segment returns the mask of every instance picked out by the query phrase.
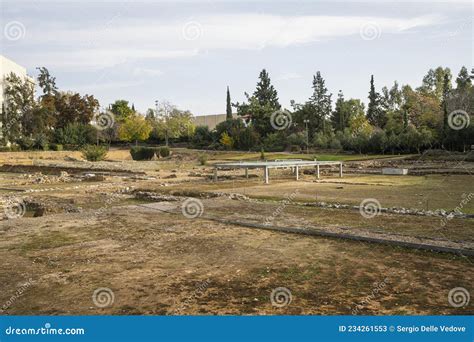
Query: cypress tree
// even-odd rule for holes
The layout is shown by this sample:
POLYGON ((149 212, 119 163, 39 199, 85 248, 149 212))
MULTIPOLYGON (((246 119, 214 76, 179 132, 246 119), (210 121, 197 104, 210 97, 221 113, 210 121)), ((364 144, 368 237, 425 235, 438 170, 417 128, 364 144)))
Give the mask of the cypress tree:
POLYGON ((382 127, 384 124, 383 110, 380 107, 380 94, 375 91, 374 80, 373 74, 371 77, 370 86, 369 97, 368 95, 369 100, 367 112, 367 119, 372 126, 382 127))
POLYGON ((331 116, 331 121, 336 131, 342 131, 346 125, 345 118, 343 110, 344 102, 344 96, 341 89, 340 91, 339 89, 338 98, 335 104, 335 109, 331 116))
POLYGON ((232 114, 231 101, 229 88, 227 85, 227 90, 226 107, 226 119, 228 120, 232 119, 232 114))
MULTIPOLYGON (((448 99, 450 94, 451 86, 450 81, 450 77, 447 73, 446 75, 445 73, 443 83, 442 100, 441 105, 443 112, 443 126, 442 131, 443 129, 442 135, 444 139, 443 138, 444 141, 447 137, 449 131, 448 122, 448 99)), ((444 142, 441 143, 444 145, 444 142)))

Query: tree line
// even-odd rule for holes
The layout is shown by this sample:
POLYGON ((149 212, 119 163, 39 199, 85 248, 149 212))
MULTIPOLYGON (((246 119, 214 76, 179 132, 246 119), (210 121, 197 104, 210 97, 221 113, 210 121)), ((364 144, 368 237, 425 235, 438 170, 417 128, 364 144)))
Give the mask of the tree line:
MULTIPOLYGON (((413 88, 409 85, 400 85, 396 80, 390 88, 384 86, 378 93, 373 74, 368 87, 368 102, 367 107, 360 99, 346 98, 340 89, 335 100, 327 88, 324 79, 319 71, 313 76, 312 93, 306 102, 302 103, 291 102, 291 109, 282 109, 278 96, 278 92, 272 84, 268 73, 265 69, 260 72, 256 88, 252 95, 245 93, 246 101, 232 104, 240 117, 246 120, 228 118, 225 122, 219 124, 213 133, 204 127, 196 127, 194 143, 202 148, 206 146, 248 150, 259 146, 268 151, 297 150, 310 147, 339 150, 343 149, 363 153, 403 153, 420 152, 425 149, 432 148, 465 151, 474 144, 474 129, 469 120, 474 108, 474 89, 471 78, 466 67, 462 67, 453 83, 453 77, 450 68, 439 67, 428 71, 418 88, 413 88)), ((227 109, 230 100, 227 94, 227 109)))
POLYGON ((91 144, 104 144, 109 145, 113 143, 126 142, 136 143, 140 141, 157 142, 166 141, 166 145, 169 139, 187 139, 194 134, 193 116, 190 112, 181 110, 169 102, 164 101, 155 109, 149 109, 146 114, 142 114, 135 110, 134 105, 125 100, 118 100, 101 110, 99 102, 93 95, 83 95, 73 92, 59 90, 56 84, 56 78, 51 75, 47 68, 41 67, 37 78, 37 83, 42 92, 35 98, 35 84, 12 73, 6 76, 4 91, 5 99, 1 109, 1 142, 0 146, 2 150, 55 149, 78 149, 91 144))
POLYGON ((77 148, 88 144, 128 142, 136 144, 140 142, 154 143, 185 142, 194 148, 281 151, 285 150, 298 151, 305 148, 313 148, 354 151, 358 153, 405 153, 418 152, 430 148, 465 151, 474 144, 474 129, 469 120, 474 108, 474 86, 466 68, 462 67, 454 80, 450 68, 439 67, 428 71, 417 88, 395 82, 391 87, 384 86, 378 92, 373 75, 368 83, 368 100, 367 107, 360 99, 346 98, 340 89, 335 99, 326 86, 326 82, 319 70, 313 77, 310 96, 303 104, 292 100, 289 109, 282 108, 277 92, 265 68, 260 72, 256 88, 252 94, 245 93, 245 101, 232 103, 228 86, 226 96, 226 120, 212 130, 207 127, 194 127, 192 113, 165 101, 141 114, 127 100, 118 100, 101 110, 99 102, 94 96, 58 90, 55 79, 46 68, 39 68, 37 83, 42 93, 35 98, 34 84, 12 73, 5 78, 5 98, 1 115, 3 145, 24 149, 48 149, 77 148), (232 107, 239 117, 234 119, 232 107))

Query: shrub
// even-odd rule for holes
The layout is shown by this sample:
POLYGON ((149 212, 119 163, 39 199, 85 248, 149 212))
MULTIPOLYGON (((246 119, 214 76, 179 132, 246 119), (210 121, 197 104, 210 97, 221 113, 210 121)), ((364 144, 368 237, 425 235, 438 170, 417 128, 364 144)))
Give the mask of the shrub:
POLYGON ((74 123, 70 123, 64 127, 57 130, 56 131, 55 135, 57 143, 73 147, 74 146, 82 147, 82 146, 94 144, 96 140, 97 134, 97 129, 89 124, 74 123))
POLYGON ((10 147, 8 146, 0 146, 0 152, 10 152, 10 147))
POLYGON ((108 151, 107 147, 103 146, 91 145, 85 145, 82 150, 82 154, 85 159, 89 161, 100 161, 104 159, 108 151))
POLYGON ((352 146, 351 149, 359 153, 360 154, 366 152, 368 149, 369 142, 370 136, 365 133, 361 133, 355 136, 354 136, 351 142, 352 146))
POLYGON ((319 132, 321 133, 316 133, 313 138, 313 145, 316 147, 324 149, 328 147, 329 143, 329 139, 328 136, 323 133, 319 132))
POLYGON ((292 145, 296 145, 301 147, 306 145, 306 137, 305 133, 301 132, 297 133, 293 133, 289 135, 287 139, 289 144, 292 145))
POLYGON ((17 144, 12 144, 10 147, 10 151, 12 152, 16 152, 21 151, 21 149, 19 145, 17 144))
POLYGON ((201 166, 202 164, 203 166, 207 164, 208 157, 207 154, 203 153, 198 155, 198 160, 201 166))
POLYGON ((369 140, 368 145, 368 149, 373 152, 380 152, 384 153, 387 147, 387 136, 384 130, 375 130, 369 140))
POLYGON ((30 150, 33 148, 34 144, 34 140, 32 138, 24 137, 23 137, 19 139, 18 138, 17 142, 21 149, 22 150, 30 150))
POLYGON ((232 136, 234 140, 234 147, 240 150, 250 150, 259 144, 260 137, 259 135, 252 126, 244 128, 241 128, 232 132, 232 136))
POLYGON ((228 150, 232 149, 234 142, 233 138, 226 132, 223 132, 219 141, 224 148, 228 150))
POLYGON ((212 132, 210 132, 208 126, 197 126, 194 132, 194 135, 192 139, 192 146, 196 148, 203 148, 208 147, 213 143, 214 139, 212 132))
POLYGON ((266 159, 264 150, 262 147, 260 155, 260 160, 265 160, 266 159))
POLYGON ((293 152, 300 152, 301 150, 301 146, 299 145, 290 145, 290 151, 293 152))
POLYGON ((151 147, 136 146, 132 146, 130 150, 130 154, 131 154, 133 160, 150 160, 154 157, 155 153, 155 149, 151 147))
POLYGON ((48 150, 49 145, 48 138, 45 134, 38 134, 32 139, 34 139, 33 146, 34 149, 44 150, 48 150))
POLYGON ((216 130, 217 136, 222 137, 222 133, 226 133, 230 136, 233 136, 233 133, 237 132, 243 129, 244 129, 244 125, 241 119, 229 119, 227 120, 222 122, 217 125, 215 129, 216 130))
POLYGON ((338 139, 334 137, 330 141, 329 146, 331 149, 340 150, 342 149, 342 145, 339 139, 338 139))
POLYGON ((266 136, 263 141, 263 145, 265 150, 267 151, 274 152, 280 152, 284 150, 287 142, 286 141, 286 136, 282 133, 279 132, 275 133, 271 133, 266 136))
POLYGON ((54 151, 62 151, 63 149, 63 145, 59 144, 52 143, 54 144, 50 144, 49 148, 54 151))
POLYGON ((159 148, 158 153, 159 156, 164 158, 170 156, 170 151, 169 147, 165 146, 159 148))

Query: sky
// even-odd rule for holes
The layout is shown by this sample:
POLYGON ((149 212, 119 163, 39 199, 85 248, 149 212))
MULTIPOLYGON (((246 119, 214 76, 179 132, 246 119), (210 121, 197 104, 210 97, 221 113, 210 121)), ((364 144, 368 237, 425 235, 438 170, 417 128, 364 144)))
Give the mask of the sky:
POLYGON ((310 96, 313 75, 319 70, 335 100, 340 89, 347 98, 359 98, 367 104, 370 76, 374 74, 377 91, 395 81, 417 87, 429 69, 439 66, 449 67, 456 76, 462 66, 473 68, 473 2, 352 1, 165 1, 153 0, 131 1, 85 1, 1 0, 0 5, 0 53, 27 68, 29 75, 37 76, 36 67, 47 67, 61 89, 94 95, 104 107, 118 99, 126 99, 142 112, 155 106, 155 100, 166 100, 197 115, 225 113, 226 87, 229 86, 233 103, 245 101, 244 92, 253 93, 260 69, 267 68, 283 107, 290 108, 290 100, 303 104, 310 96))

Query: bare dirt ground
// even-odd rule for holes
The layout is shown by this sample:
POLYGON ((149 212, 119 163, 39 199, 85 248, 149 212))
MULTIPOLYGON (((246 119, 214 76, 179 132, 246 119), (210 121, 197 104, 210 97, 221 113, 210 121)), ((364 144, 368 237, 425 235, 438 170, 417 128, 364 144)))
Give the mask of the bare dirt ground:
MULTIPOLYGON (((365 198, 377 198, 384 207, 396 207, 453 210, 474 190, 471 175, 432 175, 397 177, 369 175, 353 175, 340 179, 328 173, 317 183, 313 175, 304 175, 297 183, 285 169, 271 175, 271 185, 264 186, 258 176, 246 180, 237 172, 223 173, 223 181, 211 183, 212 166, 199 166, 194 152, 177 153, 169 159, 144 162, 131 161, 126 151, 111 151, 107 161, 92 164, 84 161, 77 152, 30 152, 0 154, 0 163, 11 165, 37 165, 37 169, 28 173, 3 171, 0 175, 0 195, 4 198, 22 198, 27 210, 24 217, 0 221, 0 310, 5 314, 347 314, 474 314, 472 301, 460 307, 451 306, 448 295, 453 288, 473 289, 473 257, 340 239, 290 234, 240 226, 229 221, 242 221, 261 224, 270 221, 274 226, 313 227, 320 229, 343 229, 354 234, 381 234, 462 243, 465 248, 473 248, 474 219, 470 218, 454 218, 443 221, 442 217, 381 213, 373 218, 362 217, 358 210, 304 206, 308 202, 319 202, 357 204, 365 198), (282 286, 291 292, 291 301, 278 308, 270 299, 273 290, 282 286), (111 289, 114 299, 105 307, 99 307, 93 300, 94 291, 101 288, 111 289), (195 218, 187 218, 181 210, 187 197, 200 204, 201 215, 195 218), (59 172, 67 168, 78 170, 67 174, 59 172), (137 196, 144 192, 158 196, 137 196), (104 178, 91 178, 87 173, 104 178)), ((214 153, 210 161, 235 158, 228 153, 214 153)), ((459 209, 464 213, 474 213, 472 200, 459 209)))

